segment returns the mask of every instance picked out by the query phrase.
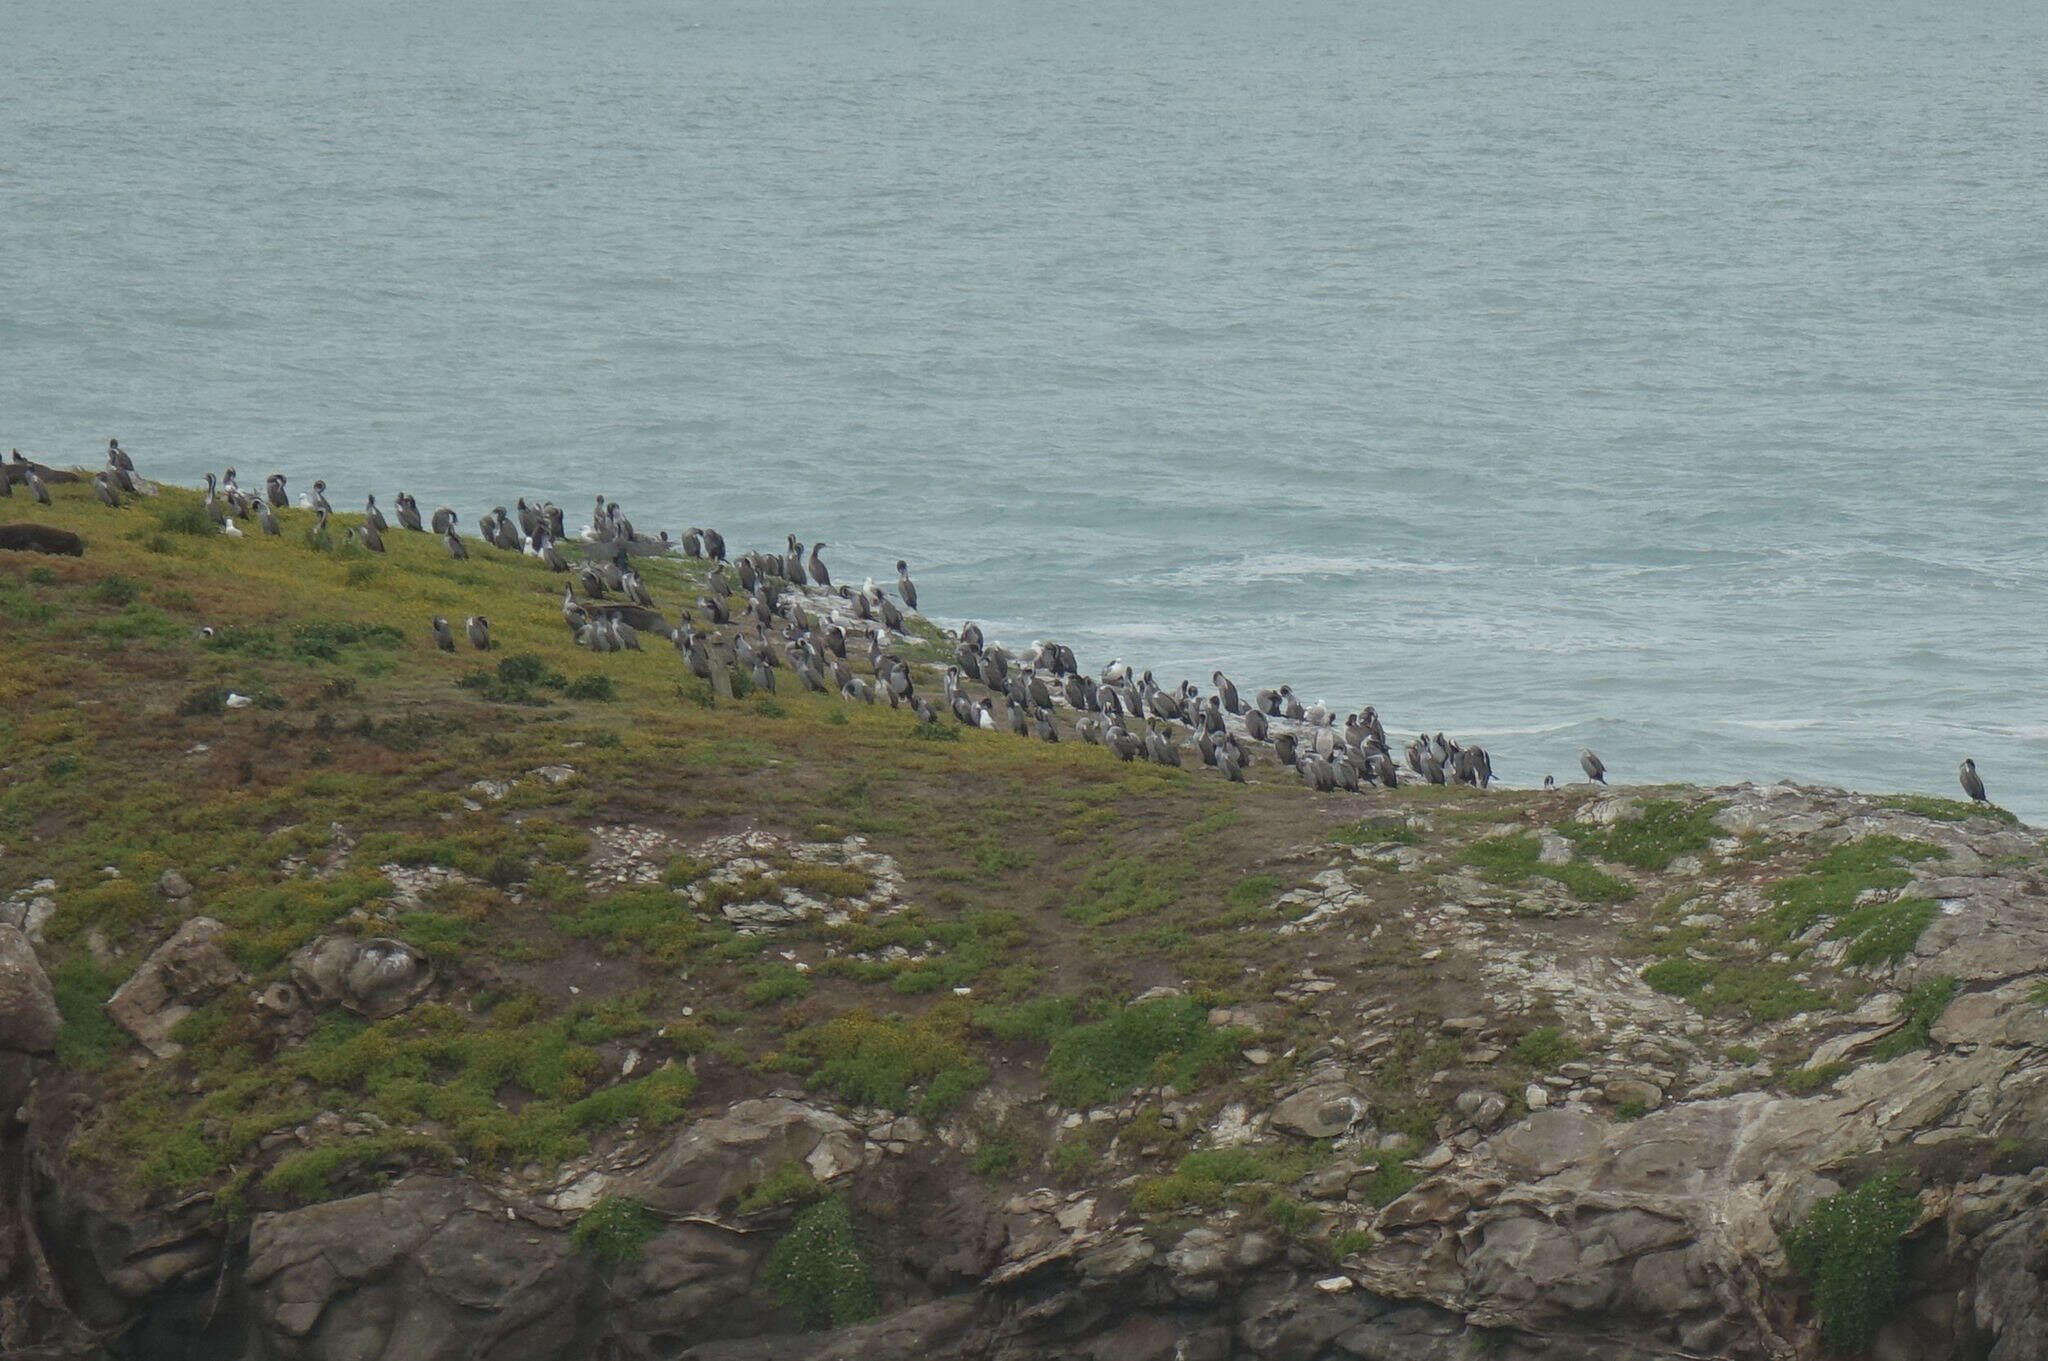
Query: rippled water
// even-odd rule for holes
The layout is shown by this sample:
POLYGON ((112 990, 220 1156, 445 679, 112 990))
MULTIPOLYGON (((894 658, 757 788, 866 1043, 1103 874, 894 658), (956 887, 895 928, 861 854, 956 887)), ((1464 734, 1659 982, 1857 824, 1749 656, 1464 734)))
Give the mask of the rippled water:
POLYGON ((1618 778, 1797 778, 1952 793, 1955 761, 1974 753, 1997 799, 2048 817, 2043 461, 2048 445, 2048 8, 2037 4, 1277 3, 642 3, 30 3, 0 0, 0 441, 46 459, 85 458, 117 434, 148 470, 190 480, 219 465, 436 500, 474 512, 519 494, 619 497, 643 524, 715 523, 741 544, 822 537, 843 578, 909 558, 933 613, 1151 664, 1164 681, 1212 669, 1382 711, 1394 732, 1441 728, 1486 740, 1509 781, 1570 774, 1580 744, 1598 747, 1618 778))

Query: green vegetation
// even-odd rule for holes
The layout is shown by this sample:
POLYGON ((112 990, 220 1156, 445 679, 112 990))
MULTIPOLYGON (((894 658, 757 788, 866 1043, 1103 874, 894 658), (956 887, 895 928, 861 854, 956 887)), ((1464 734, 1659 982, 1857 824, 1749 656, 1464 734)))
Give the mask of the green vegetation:
POLYGON ((1100 1022, 1071 1029, 1054 1038, 1046 1066, 1047 1088, 1052 1098, 1069 1107, 1087 1107, 1109 1102, 1146 1083, 1169 1083, 1184 1088, 1194 1086, 1205 1073, 1238 1051, 1242 1037, 1232 1030, 1211 1028, 1207 1020, 1208 1008, 1196 998, 1161 998, 1127 1007, 1100 1022))
POLYGON ((1280 893, 1283 881, 1275 874, 1260 874, 1244 877, 1225 894, 1227 902, 1236 907, 1261 906, 1280 893))
POLYGON ((737 1205, 738 1213, 746 1215, 786 1205, 810 1203, 827 1195, 825 1190, 802 1163, 788 1162, 778 1166, 769 1175, 742 1195, 737 1205))
MULTIPOLYGON (((1824 920, 1837 923, 1830 935, 1851 937, 1853 954, 1869 934, 1876 937, 1869 949, 1888 950, 1898 941, 1899 912, 1857 915, 1857 897, 1867 891, 1887 892, 1903 887, 1913 877, 1905 864, 1945 856, 1946 852, 1930 844, 1887 835, 1877 835, 1845 843, 1812 862, 1806 872, 1775 885, 1770 893, 1775 906, 1767 921, 1768 936, 1775 942, 1791 941, 1824 920)), ((1894 909, 1906 907, 1912 900, 1882 905, 1894 909)))
POLYGON ((1960 986, 1955 977, 1943 976, 1928 980, 1909 989, 1900 1002, 1898 1014, 1903 1024, 1874 1048, 1873 1059, 1883 1061, 1932 1046, 1931 1029, 1952 1002, 1960 986))
POLYGON ((1417 1152, 1411 1145, 1397 1148, 1376 1150, 1365 1156, 1374 1165, 1373 1178, 1367 1190, 1368 1201, 1376 1207, 1383 1208, 1411 1190, 1419 1180, 1419 1175, 1405 1164, 1417 1152))
POLYGON ((880 1311, 871 1270, 862 1253, 845 1200, 833 1196, 798 1213, 791 1229, 771 1250, 762 1279, 778 1304, 806 1329, 847 1326, 873 1317, 880 1311))
POLYGON ((461 677, 457 683, 478 692, 485 698, 497 703, 543 706, 551 702, 543 691, 562 692, 569 686, 566 677, 550 667, 538 656, 528 653, 501 656, 494 670, 477 669, 461 677))
POLYGON ((971 1057, 966 1045, 969 1018, 965 1005, 948 1000, 915 1017, 878 1017, 862 1008, 795 1033, 788 1043, 784 1066, 808 1073, 810 1086, 823 1088, 850 1102, 913 1112, 928 1119, 953 1109, 987 1080, 987 1069, 971 1057), (912 1088, 923 1085, 924 1094, 913 1102, 912 1088))
POLYGON ((1253 1184, 1270 1187, 1288 1184, 1307 1173, 1319 1159, 1315 1153, 1291 1148, 1249 1146, 1193 1152, 1182 1158, 1170 1175, 1142 1178, 1132 1192, 1132 1205, 1146 1213, 1163 1213, 1193 1208, 1214 1209, 1224 1203, 1227 1195, 1236 1188, 1253 1184))
POLYGON ((1594 903, 1621 902, 1633 896, 1635 886, 1586 864, 1545 865, 1540 862, 1541 842, 1534 834, 1514 833, 1480 840, 1467 847, 1460 859, 1477 869, 1487 881, 1504 885, 1521 884, 1534 875, 1561 883, 1578 901, 1594 903))
POLYGON ((1544 1026, 1530 1032, 1516 1042, 1512 1051, 1515 1062, 1533 1072, 1551 1072, 1561 1065, 1581 1058, 1584 1051, 1576 1040, 1556 1026, 1544 1026))
MULTIPOLYGON (((420 1169, 526 1174, 702 1114, 717 1103, 797 1079, 823 1099, 917 1113, 978 1140, 954 1168, 1005 1181, 1140 1176, 1157 1205, 1223 1203, 1294 1238, 1353 1217, 1292 1199, 1289 1176, 1319 1150, 1190 1151, 1198 1130, 1145 1100, 1127 1120, 1061 1132, 1044 1105, 1099 1106, 1166 1084, 1200 1105, 1271 1098, 1333 1032, 1288 986, 1318 953, 1359 994, 1403 1000, 1369 1078, 1381 1129, 1433 1142, 1450 1078, 1515 1086, 1594 1042, 1552 1024, 1521 1036, 1497 1062, 1440 1029, 1450 992, 1480 981, 1446 958, 1423 971, 1401 920, 1435 877, 1343 856, 1375 898, 1348 933, 1280 938, 1276 900, 1329 865, 1332 847, 1423 847, 1505 884, 1557 883, 1582 903, 1632 900, 1639 874, 1705 848, 1713 806, 1654 802, 1641 824, 1568 830, 1585 862, 1543 867, 1535 835, 1489 836, 1557 805, 1532 793, 1411 787, 1321 802, 1258 770, 1249 788, 1113 757, 1084 743, 1028 743, 786 686, 772 697, 693 678, 670 648, 592 656, 561 626, 561 580, 534 560, 479 544, 455 563, 432 536, 396 535, 374 561, 345 543, 343 514, 322 551, 307 551, 304 515, 287 508, 285 535, 222 539, 187 492, 114 515, 67 485, 43 517, 91 536, 85 559, 0 562, 0 768, 0 897, 52 877, 59 907, 45 928, 68 1080, 94 1095, 65 1152, 88 1175, 137 1200, 209 1193, 223 1218, 350 1194, 420 1169), (293 951, 330 934, 395 936, 427 954, 438 973, 432 1000, 375 1023, 335 1010, 283 1019, 250 1002, 290 980, 293 951), (147 1063, 104 1008, 115 985, 195 910, 217 918, 244 982, 202 998, 173 1032, 184 1052, 147 1063), (499 651, 439 653, 424 621, 488 613, 499 651), (1211 1006, 1255 1007, 1275 1058, 1259 1068, 1233 1063, 1248 1034, 1207 1024, 1211 1006), (726 912, 793 889, 822 908, 744 935, 726 912), (888 902, 865 858, 791 846, 851 838, 897 865, 888 902), (743 830, 768 835, 738 866, 720 840, 743 830), (1018 1116, 973 1099, 997 1071, 1018 1116), (174 866, 196 891, 172 901, 154 886, 174 866), (1117 1005, 1163 980, 1188 994, 1117 1005)), ((1770 1017, 1856 995, 1803 957, 1810 941, 1686 925, 1678 905, 1643 922, 1649 978, 1705 1006, 1770 1017)), ((1840 847, 1782 890, 1773 931, 1811 908, 1872 964, 1911 948, 1927 906, 1855 899, 1858 888, 1910 872, 1910 860, 1844 864, 1840 847)), ((824 1190, 795 1164, 767 1168, 731 1202, 740 1212, 831 1227, 824 1190)), ((668 612, 704 591, 706 563, 663 558, 637 564, 668 612)), ((1401 1150, 1373 1154, 1352 1198, 1386 1204, 1416 1180, 1401 1150)), ((635 1206, 608 1204, 583 1217, 579 1247, 604 1257, 607 1234, 659 1225, 635 1206)), ((1916 992, 1894 1045, 1923 1044, 1941 1000, 1916 992)), ((810 1322, 835 1318, 830 1290, 790 1305, 810 1322)), ((951 646, 922 630, 901 655, 947 659, 951 646)))
POLYGON ((1833 1008, 1841 1001, 1836 991, 1799 977, 1810 942, 1802 939, 1817 926, 1825 925, 1827 937, 1847 940, 1844 962, 1853 966, 1893 962, 1908 954, 1939 911, 1931 899, 1887 897, 1912 880, 1911 864, 1946 854, 1928 843, 1881 835, 1841 844, 1812 862, 1805 870, 1770 887, 1771 909, 1746 932, 1736 933, 1684 922, 1694 903, 1681 897, 1660 906, 1652 920, 1658 931, 1646 944, 1657 957, 1641 974, 1653 989, 1684 998, 1708 1014, 1740 1014, 1755 1022, 1773 1022, 1802 1012, 1833 1008))
POLYGON ((605 1196, 585 1211, 571 1230, 571 1243, 609 1268, 629 1265, 643 1256, 645 1244, 661 1232, 660 1222, 640 1202, 626 1197, 605 1196))
POLYGON ((1003 1007, 982 1007, 975 1012, 974 1024, 977 1029, 1004 1041, 1033 1040, 1048 1043, 1073 1025, 1076 1009, 1073 999, 1064 997, 1046 997, 1003 1007))
POLYGON ((1601 827, 1575 822, 1562 824, 1558 830, 1574 843, 1582 855, 1647 871, 1662 871, 1682 855, 1705 853, 1711 841, 1722 835, 1712 820, 1726 805, 1712 802, 1689 804, 1675 800, 1653 800, 1645 804, 1642 818, 1601 827))
POLYGON ((1707 1013, 1734 1012, 1760 1022, 1781 1020, 1800 1013, 1834 1007, 1833 996, 1793 979, 1784 965, 1735 954, 1709 962, 1681 956, 1664 959, 1646 968, 1641 976, 1653 989, 1684 998, 1707 1013))
POLYGON ((1988 818, 2008 826, 2017 825, 2018 816, 2000 807, 1932 796, 1906 794, 1883 797, 1878 801, 1880 806, 1903 811, 1934 820, 1951 822, 1974 818, 1988 818))
POLYGON ((102 1008, 121 978, 97 966, 89 956, 78 952, 51 970, 51 979, 62 1024, 57 1037, 57 1058, 65 1067, 94 1073, 105 1068, 125 1045, 126 1036, 102 1008))
POLYGON ((1191 871, 1180 862, 1127 856, 1110 859, 1085 873, 1065 911, 1069 918, 1085 925, 1105 925, 1155 913, 1174 905, 1191 877, 1191 871))
POLYGON ((1895 1315, 1901 1303, 1904 1274, 1901 1242, 1919 1217, 1919 1199, 1902 1189, 1897 1173, 1885 1173, 1819 1202, 1804 1220, 1780 1239, 1792 1268, 1812 1286, 1823 1339, 1828 1346, 1851 1352, 1867 1347, 1881 1327, 1895 1315))
POLYGON ((1852 1064, 1838 1061, 1824 1064, 1798 1068, 1785 1073, 1781 1081, 1786 1091, 1795 1096, 1804 1096, 1823 1089, 1839 1077, 1853 1068, 1852 1064))
POLYGON ((755 980, 745 988, 743 995, 750 1006, 764 1006, 804 997, 810 993, 812 985, 807 973, 780 961, 773 961, 748 966, 755 980))

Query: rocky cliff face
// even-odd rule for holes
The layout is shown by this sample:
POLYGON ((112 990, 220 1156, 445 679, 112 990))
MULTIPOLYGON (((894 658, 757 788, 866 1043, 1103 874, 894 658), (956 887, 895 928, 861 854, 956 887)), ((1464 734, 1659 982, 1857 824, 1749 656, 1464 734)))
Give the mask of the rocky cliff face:
MULTIPOLYGON (((1811 1288, 1789 1267, 1781 1237, 1835 1193, 1888 1169, 1914 1199, 1897 1298, 1871 1342, 1874 1356, 2030 1361, 2048 1353, 2048 999, 2041 991, 2048 911, 2036 834, 1989 818, 1942 820, 1871 799, 1775 785, 1681 797, 1560 797, 1537 830, 1409 814, 1361 845, 1333 844, 1271 932, 1296 947, 1264 993, 1212 1011, 1251 1083, 1143 1084, 1103 1106, 1066 1106, 1025 1079, 937 1119, 837 1102, 769 1076, 698 1117, 515 1176, 405 1172, 360 1195, 224 1221, 203 1196, 137 1205, 99 1186, 62 1152, 90 1097, 49 1063, 57 1023, 49 983, 20 924, 0 925, 0 1043, 8 1092, 5 1336, 13 1355, 249 1356, 334 1361, 584 1357, 1282 1359, 1812 1357, 1823 1353, 1811 1288), (880 1317, 801 1333, 762 1287, 771 1252, 807 1204, 830 1192, 847 1203, 880 1317), (1419 1036, 1412 1005, 1359 987, 1356 952, 1391 947, 1466 985, 1419 1036), (631 1250, 608 1258, 571 1239, 578 1220, 600 1203, 642 1206, 631 1250), (1542 868, 1603 867, 1637 909, 1497 854, 1502 839, 1526 835, 1542 868), (1710 846, 1652 869, 1656 825, 1688 811, 1711 821, 1710 846), (1041 1129, 1044 1143, 986 1162, 992 1129, 1041 1129), (1091 1166, 1058 1156, 1093 1135, 1091 1166)), ((154 1054, 176 1028, 163 1013, 242 981, 196 916, 138 965, 114 1010, 154 1054)), ((377 956, 309 946, 300 971, 379 1014, 427 995, 426 967, 393 941, 377 956)))

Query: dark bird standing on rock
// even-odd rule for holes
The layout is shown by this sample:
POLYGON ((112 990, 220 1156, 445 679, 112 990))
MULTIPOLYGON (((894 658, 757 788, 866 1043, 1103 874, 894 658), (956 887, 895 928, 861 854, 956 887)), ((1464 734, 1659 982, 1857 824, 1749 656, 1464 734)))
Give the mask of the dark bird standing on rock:
POLYGON ((1590 781, 1606 784, 1604 765, 1598 756, 1589 749, 1582 749, 1579 755, 1581 767, 1590 781))
POLYGON ((1963 789, 1974 803, 1988 803, 1985 787, 1976 769, 1974 760, 1966 758, 1959 768, 1959 780, 1963 789))
POLYGON ((898 572, 898 586, 899 594, 907 606, 913 610, 917 610, 917 590, 908 573, 906 560, 898 560, 895 565, 898 572))

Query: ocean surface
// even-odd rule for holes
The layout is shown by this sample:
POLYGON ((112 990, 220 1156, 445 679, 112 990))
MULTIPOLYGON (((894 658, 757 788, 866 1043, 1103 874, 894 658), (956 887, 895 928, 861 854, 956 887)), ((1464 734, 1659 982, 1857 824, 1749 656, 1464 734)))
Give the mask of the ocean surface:
POLYGON ((560 0, 556 3, 0 0, 0 448, 88 463, 117 435, 147 473, 195 483, 207 468, 327 479, 339 505, 402 489, 475 515, 519 495, 619 499, 643 528, 715 524, 738 546, 820 538, 839 578, 889 580, 905 556, 934 617, 1149 665, 1164 684, 1212 671, 1382 713, 1393 734, 1439 729, 1486 742, 1507 782, 1576 777, 1575 750, 1596 747, 1617 780, 1798 780, 1956 795, 1956 761, 1975 755, 1995 800, 2048 822, 2048 397, 2048 6, 1779 0, 1179 3, 560 0))

